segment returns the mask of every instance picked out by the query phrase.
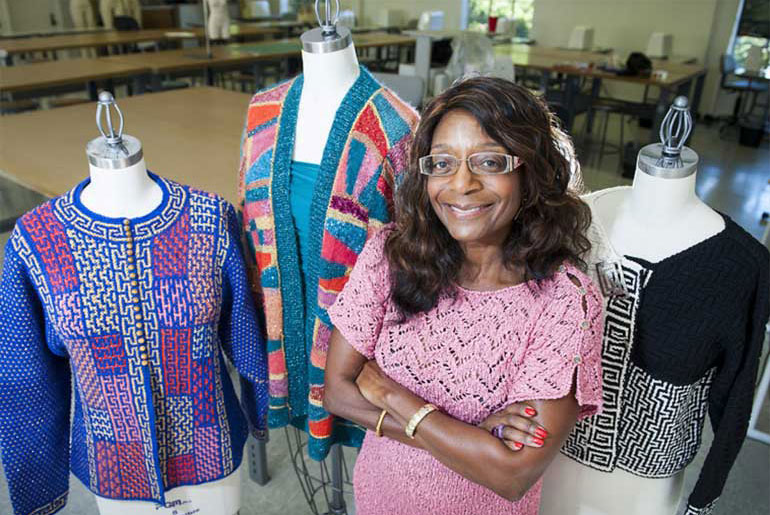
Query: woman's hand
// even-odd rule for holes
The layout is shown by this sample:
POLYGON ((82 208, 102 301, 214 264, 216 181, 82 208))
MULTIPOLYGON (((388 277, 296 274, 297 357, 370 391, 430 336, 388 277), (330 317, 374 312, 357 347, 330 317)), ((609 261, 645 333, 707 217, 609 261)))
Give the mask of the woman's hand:
POLYGON ((517 451, 526 446, 538 448, 543 446, 548 436, 548 432, 533 419, 537 414, 536 410, 524 403, 514 403, 484 420, 478 426, 494 434, 493 429, 499 425, 504 425, 502 432, 503 437, 502 442, 513 451, 517 451))
POLYGON ((374 360, 369 360, 363 367, 356 379, 356 384, 364 398, 369 402, 381 409, 386 409, 386 396, 396 392, 402 391, 411 395, 411 393, 400 385, 388 377, 374 360))

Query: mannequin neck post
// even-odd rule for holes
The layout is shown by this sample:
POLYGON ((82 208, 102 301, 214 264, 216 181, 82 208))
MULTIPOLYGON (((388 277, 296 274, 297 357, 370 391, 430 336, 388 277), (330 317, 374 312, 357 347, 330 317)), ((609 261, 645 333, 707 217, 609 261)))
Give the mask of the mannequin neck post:
POLYGON ((339 96, 340 91, 343 97, 359 76, 360 72, 359 64, 354 46, 352 42, 347 48, 338 51, 327 53, 313 53, 302 50, 303 73, 304 79, 303 92, 309 92, 314 97, 320 97, 327 95, 332 98, 339 96))
POLYGON ((115 217, 137 217, 151 212, 162 200, 162 190, 154 180, 148 175, 145 160, 140 161, 126 168, 120 169, 108 169, 89 164, 90 181, 81 194, 81 201, 88 209, 104 216, 115 217))
POLYGON ((671 221, 673 217, 680 216, 684 212, 700 202, 695 192, 696 172, 684 178, 670 179, 652 176, 637 168, 632 189, 630 203, 631 210, 636 217, 654 223, 665 223, 671 221))

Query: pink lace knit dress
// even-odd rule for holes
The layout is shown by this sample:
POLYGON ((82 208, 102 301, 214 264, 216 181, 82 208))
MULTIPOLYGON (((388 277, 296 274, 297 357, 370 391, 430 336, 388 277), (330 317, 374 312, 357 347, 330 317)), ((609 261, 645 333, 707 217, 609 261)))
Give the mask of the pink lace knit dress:
MULTIPOLYGON (((603 321, 600 296, 589 278, 571 265, 562 266, 553 278, 538 285, 530 283, 484 292, 459 289, 455 299, 445 294, 435 308, 398 325, 396 308, 389 298, 388 264, 383 250, 389 227, 372 237, 360 255, 349 280, 329 312, 332 322, 352 346, 365 356, 376 361, 388 376, 452 417, 473 425, 516 401, 561 398, 569 393, 575 373, 581 418, 595 413, 601 406, 600 348, 603 321)), ((539 482, 518 502, 511 502, 451 470, 427 453, 384 437, 380 438, 368 431, 353 471, 356 508, 358 515, 409 514, 473 515, 494 514, 537 515, 541 486, 539 482)))

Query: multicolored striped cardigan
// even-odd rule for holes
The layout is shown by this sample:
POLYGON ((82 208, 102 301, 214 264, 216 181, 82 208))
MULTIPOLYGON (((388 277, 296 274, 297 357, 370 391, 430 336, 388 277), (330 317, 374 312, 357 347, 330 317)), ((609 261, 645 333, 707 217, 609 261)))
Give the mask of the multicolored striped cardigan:
POLYGON ((326 353, 332 328, 327 312, 342 289, 368 237, 391 219, 394 184, 407 167, 407 154, 418 118, 416 111, 380 84, 363 66, 360 75, 342 102, 327 141, 311 205, 309 253, 316 257, 309 265, 311 281, 303 293, 298 249, 289 200, 290 171, 299 103, 303 85, 303 75, 254 95, 249 105, 240 163, 240 187, 244 226, 255 267, 252 283, 264 307, 267 335, 270 403, 268 417, 269 427, 280 427, 290 423, 309 432, 309 455, 318 461, 326 456, 332 443, 359 445, 363 435, 359 427, 341 420, 336 422, 322 407, 326 353))

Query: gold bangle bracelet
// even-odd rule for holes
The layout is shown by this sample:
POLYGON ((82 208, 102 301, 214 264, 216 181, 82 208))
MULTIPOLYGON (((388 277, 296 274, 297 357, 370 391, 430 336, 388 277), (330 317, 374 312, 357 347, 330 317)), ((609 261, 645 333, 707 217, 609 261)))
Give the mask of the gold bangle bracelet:
POLYGON ((407 425, 405 429, 405 432, 408 437, 414 439, 414 434, 416 430, 418 425, 422 422, 425 417, 434 411, 438 409, 435 405, 427 403, 422 407, 412 416, 407 425))
POLYGON ((387 410, 383 409, 380 415, 376 426, 375 433, 377 437, 382 437, 383 435, 382 430, 382 426, 385 418, 387 414, 387 410))

